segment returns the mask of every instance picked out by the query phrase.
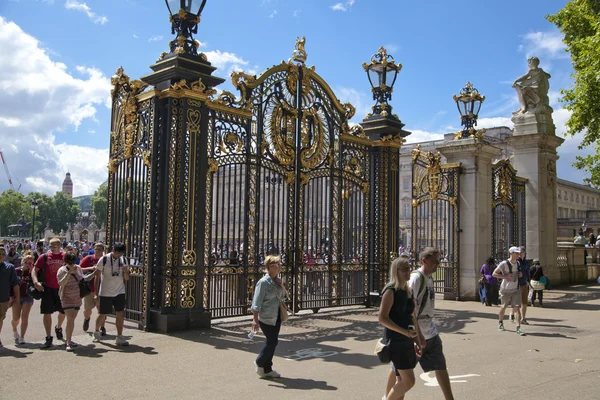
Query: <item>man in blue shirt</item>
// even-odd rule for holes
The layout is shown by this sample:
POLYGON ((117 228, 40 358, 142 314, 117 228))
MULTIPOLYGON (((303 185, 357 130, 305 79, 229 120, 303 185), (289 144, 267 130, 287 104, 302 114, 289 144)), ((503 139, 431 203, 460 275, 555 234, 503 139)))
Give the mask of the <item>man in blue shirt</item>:
MULTIPOLYGON (((11 305, 10 289, 12 288, 14 292, 14 301, 19 302, 20 298, 19 282, 13 265, 6 262, 6 251, 4 247, 0 247, 0 333, 1 333, 4 320, 8 309, 11 305)), ((0 348, 4 347, 0 341, 0 348)))

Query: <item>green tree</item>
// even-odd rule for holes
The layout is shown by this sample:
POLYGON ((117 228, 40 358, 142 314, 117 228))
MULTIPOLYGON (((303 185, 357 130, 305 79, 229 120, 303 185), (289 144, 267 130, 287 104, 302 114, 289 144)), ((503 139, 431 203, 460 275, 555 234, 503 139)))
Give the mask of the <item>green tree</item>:
POLYGON ((22 215, 27 215, 29 207, 23 194, 10 189, 0 193, 0 236, 8 236, 8 226, 16 223, 22 215))
POLYGON ((91 199, 91 204, 94 216, 95 222, 99 227, 102 227, 103 223, 106 227, 107 221, 107 214, 108 192, 108 186, 105 184, 101 184, 97 189, 93 195, 91 199))
POLYGON ((567 123, 568 134, 573 135, 580 132, 585 131, 583 140, 579 146, 579 150, 589 146, 595 146, 595 153, 584 157, 578 155, 574 167, 587 171, 590 175, 586 182, 600 188, 600 78, 599 74, 600 68, 600 2, 596 0, 571 0, 556 14, 547 16, 548 20, 557 25, 564 35, 564 42, 571 55, 574 72, 572 76, 575 82, 570 88, 561 90, 562 97, 561 101, 566 109, 572 113, 567 123))
POLYGON ((62 192, 56 192, 56 193, 53 199, 53 206, 51 209, 51 214, 49 217, 50 226, 55 233, 58 233, 62 230, 67 230, 70 223, 75 223, 80 212, 79 206, 77 202, 62 192))

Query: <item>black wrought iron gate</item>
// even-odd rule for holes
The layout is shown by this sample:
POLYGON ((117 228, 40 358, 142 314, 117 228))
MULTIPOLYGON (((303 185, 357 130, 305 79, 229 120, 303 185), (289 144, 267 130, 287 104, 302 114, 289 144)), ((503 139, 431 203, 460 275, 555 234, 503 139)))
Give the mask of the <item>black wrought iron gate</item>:
POLYGON ((501 160, 492 166, 492 255, 498 262, 509 257, 508 250, 510 246, 526 246, 526 232, 525 225, 526 221, 525 192, 526 179, 518 177, 517 172, 512 166, 508 160, 501 160))
POLYGON ((232 74, 233 82, 242 94, 241 106, 252 110, 251 124, 244 129, 223 111, 214 111, 210 114, 208 155, 214 174, 208 182, 208 199, 212 223, 208 231, 209 255, 206 260, 205 307, 211 311, 213 318, 247 314, 256 282, 264 273, 263 260, 269 254, 281 255, 284 282, 291 296, 291 306, 296 310, 365 303, 368 295, 368 271, 367 260, 369 203, 370 141, 358 130, 350 130, 348 120, 355 113, 351 104, 341 104, 328 86, 310 67, 285 62, 272 68, 257 78, 241 73, 232 74))
POLYGON ((460 163, 448 164, 441 164, 441 157, 440 153, 424 152, 417 147, 412 153, 412 217, 411 244, 412 258, 416 267, 419 262, 419 252, 426 247, 434 247, 440 251, 441 263, 433 276, 435 289, 437 293, 458 295, 459 241, 458 229, 459 225, 459 208, 458 203, 460 163))

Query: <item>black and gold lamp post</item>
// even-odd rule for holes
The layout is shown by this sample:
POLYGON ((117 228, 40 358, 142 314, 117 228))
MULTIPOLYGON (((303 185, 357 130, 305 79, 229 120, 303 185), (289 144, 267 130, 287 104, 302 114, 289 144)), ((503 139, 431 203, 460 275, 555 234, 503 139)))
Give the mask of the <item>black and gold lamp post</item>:
POLYGON ((171 16, 170 20, 172 24, 172 34, 176 34, 176 38, 170 42, 170 49, 172 54, 181 54, 185 53, 193 55, 198 55, 199 42, 194 39, 193 35, 197 33, 198 25, 200 21, 200 15, 206 4, 206 0, 164 0, 171 16), (170 5, 179 6, 179 10, 172 9, 170 5))
POLYGON ((461 118, 461 122, 462 130, 454 134, 456 140, 476 137, 481 138, 486 130, 484 129, 476 130, 478 116, 481 106, 485 99, 473 85, 469 82, 460 90, 459 96, 454 95, 453 98, 457 105, 461 118))
MULTIPOLYGON (((397 64, 392 56, 388 54, 384 47, 380 47, 377 53, 371 57, 370 63, 363 63, 363 67, 367 74, 375 103, 372 107, 372 113, 368 114, 360 124, 366 136, 372 140, 372 171, 371 198, 374 199, 372 224, 378 225, 369 239, 369 259, 376 267, 371 277, 370 287, 373 292, 382 290, 386 280, 391 259, 396 258, 400 240, 399 209, 398 201, 399 197, 399 151, 405 138, 410 132, 403 130, 404 125, 396 114, 392 114, 392 107, 390 103, 393 91, 398 75, 402 68, 402 64, 397 64)), ((377 301, 374 297, 370 302, 377 301)))

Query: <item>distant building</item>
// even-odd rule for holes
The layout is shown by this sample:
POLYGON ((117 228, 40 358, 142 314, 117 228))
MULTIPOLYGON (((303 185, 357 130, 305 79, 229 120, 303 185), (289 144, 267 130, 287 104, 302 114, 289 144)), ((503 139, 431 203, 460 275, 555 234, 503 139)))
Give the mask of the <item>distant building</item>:
POLYGON ((71 198, 73 197, 73 183, 71 179, 71 175, 68 171, 62 185, 62 192, 67 195, 71 198))

